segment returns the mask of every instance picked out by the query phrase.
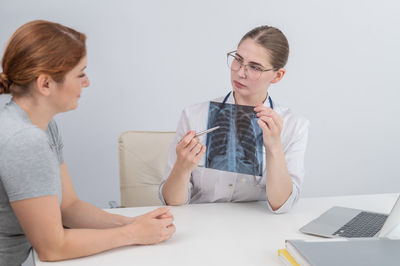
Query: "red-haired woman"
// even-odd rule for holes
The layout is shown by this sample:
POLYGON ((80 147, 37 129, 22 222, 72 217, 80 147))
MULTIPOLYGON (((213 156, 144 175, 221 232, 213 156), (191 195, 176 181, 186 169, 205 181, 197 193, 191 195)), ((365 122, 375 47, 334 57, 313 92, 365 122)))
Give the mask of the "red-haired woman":
POLYGON ((0 113, 0 265, 21 265, 27 257, 31 246, 37 250, 40 260, 53 261, 85 256, 121 246, 137 244, 153 244, 169 239, 174 232, 173 218, 168 208, 160 208, 139 217, 127 217, 108 213, 78 199, 73 187, 62 153, 63 144, 53 115, 77 108, 82 89, 89 86, 89 81, 84 71, 86 67, 86 58, 85 35, 62 25, 45 21, 33 21, 20 27, 9 40, 2 59, 2 73, 0 73, 0 94, 11 93, 12 99, 0 113))

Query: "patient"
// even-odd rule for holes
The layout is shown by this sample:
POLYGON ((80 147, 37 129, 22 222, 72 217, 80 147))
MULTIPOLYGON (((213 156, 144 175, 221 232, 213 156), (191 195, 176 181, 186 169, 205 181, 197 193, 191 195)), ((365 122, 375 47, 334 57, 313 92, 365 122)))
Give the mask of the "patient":
POLYGON ((159 188, 159 197, 167 205, 178 205, 192 203, 219 202, 236 202, 266 200, 268 208, 275 213, 287 212, 299 198, 304 175, 304 156, 306 148, 309 121, 301 116, 273 101, 269 94, 270 85, 279 83, 287 72, 284 68, 288 58, 289 48, 287 39, 279 29, 268 26, 260 26, 246 33, 240 41, 236 50, 227 54, 228 65, 230 69, 232 91, 225 96, 212 101, 193 105, 184 109, 177 127, 176 138, 169 152, 166 174, 159 188), (204 137, 195 137, 196 132, 217 126, 221 127, 204 137))
POLYGON ((76 109, 83 88, 89 86, 89 81, 84 71, 86 67, 86 54, 85 35, 62 25, 45 21, 33 21, 22 26, 12 35, 6 47, 2 61, 2 73, 0 73, 0 94, 11 93, 12 99, 0 113, 0 265, 21 265, 27 257, 32 245, 41 260, 52 261, 81 257, 122 246, 141 244, 155 244, 170 238, 175 231, 172 215, 166 207, 158 209, 138 217, 127 217, 108 213, 78 199, 73 187, 63 156, 63 144, 56 122, 52 119, 56 114, 76 109))

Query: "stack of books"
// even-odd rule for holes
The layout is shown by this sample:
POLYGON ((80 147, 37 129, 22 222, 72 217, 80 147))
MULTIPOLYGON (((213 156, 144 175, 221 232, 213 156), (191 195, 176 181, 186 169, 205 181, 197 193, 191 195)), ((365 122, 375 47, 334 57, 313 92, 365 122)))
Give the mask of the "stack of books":
POLYGON ((286 248, 278 250, 278 255, 285 265, 294 266, 302 265, 323 266, 339 265, 344 266, 348 265, 355 266, 359 265, 366 266, 374 266, 385 265, 389 266, 400 265, 400 239, 378 238, 353 238, 349 239, 341 238, 334 239, 312 240, 286 240, 285 244, 286 248))

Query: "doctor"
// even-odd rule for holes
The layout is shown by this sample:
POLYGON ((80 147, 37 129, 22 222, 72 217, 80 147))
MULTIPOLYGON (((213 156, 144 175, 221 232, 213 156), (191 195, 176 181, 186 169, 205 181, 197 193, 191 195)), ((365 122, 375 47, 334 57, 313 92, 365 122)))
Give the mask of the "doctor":
POLYGON ((273 101, 268 92, 270 85, 278 83, 284 76, 286 72, 284 68, 288 58, 289 48, 287 39, 279 29, 268 26, 260 26, 246 33, 238 44, 237 50, 227 54, 229 66, 231 70, 231 83, 233 90, 226 95, 213 101, 218 102, 241 105, 253 106, 257 117, 257 123, 262 130, 264 170, 261 176, 218 170, 204 167, 201 162, 206 152, 205 137, 196 137, 195 133, 207 128, 207 120, 210 102, 206 102, 190 106, 184 109, 177 128, 175 141, 169 152, 165 176, 159 187, 159 197, 166 205, 180 205, 190 203, 221 202, 236 202, 266 200, 268 208, 273 212, 280 213, 288 211, 298 199, 304 175, 304 158, 306 147, 309 121, 299 115, 273 101))

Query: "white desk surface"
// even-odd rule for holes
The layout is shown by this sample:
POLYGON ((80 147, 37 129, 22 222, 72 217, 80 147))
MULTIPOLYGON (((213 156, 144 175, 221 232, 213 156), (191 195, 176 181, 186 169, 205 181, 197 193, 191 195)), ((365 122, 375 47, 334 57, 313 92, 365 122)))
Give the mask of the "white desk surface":
MULTIPOLYGON (((277 255, 277 249, 284 247, 285 239, 316 239, 317 237, 306 235, 299 232, 299 228, 332 206, 342 206, 380 212, 389 213, 397 198, 398 194, 379 194, 375 195, 365 195, 330 197, 302 198, 299 201, 289 213, 276 215, 269 212, 264 202, 240 203, 213 203, 171 207, 171 211, 175 218, 175 223, 177 230, 170 240, 157 245, 145 246, 132 246, 119 248, 83 258, 53 263, 41 262, 34 253, 35 265, 73 266, 94 265, 98 266, 137 265, 158 265, 163 266, 172 265, 176 266, 183 265, 282 265, 277 255)), ((156 207, 137 207, 135 208, 107 209, 109 212, 132 216, 140 215, 156 207)))

